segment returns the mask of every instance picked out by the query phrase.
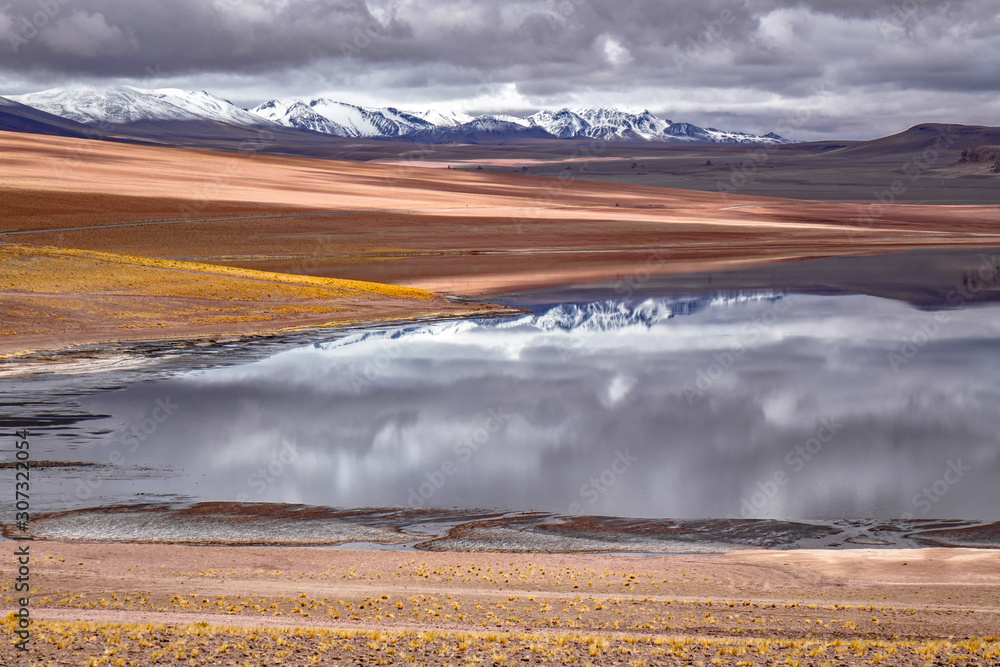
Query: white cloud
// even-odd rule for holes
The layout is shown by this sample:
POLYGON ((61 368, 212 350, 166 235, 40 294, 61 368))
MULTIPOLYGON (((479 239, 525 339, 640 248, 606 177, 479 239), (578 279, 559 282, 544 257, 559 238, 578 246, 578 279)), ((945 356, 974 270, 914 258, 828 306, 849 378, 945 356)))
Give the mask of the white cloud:
POLYGON ((622 45, 616 38, 609 36, 605 36, 603 40, 603 50, 609 64, 618 67, 627 65, 634 60, 629 50, 622 45))

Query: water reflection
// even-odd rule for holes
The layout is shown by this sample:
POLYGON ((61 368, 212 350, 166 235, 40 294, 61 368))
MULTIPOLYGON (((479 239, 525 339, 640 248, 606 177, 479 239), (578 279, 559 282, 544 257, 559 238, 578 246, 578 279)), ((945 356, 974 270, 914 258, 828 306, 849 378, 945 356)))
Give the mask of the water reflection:
MULTIPOLYGON (((782 295, 766 292, 742 296, 568 305, 510 321, 441 323, 367 332, 279 353, 255 363, 199 371, 87 397, 82 402, 90 412, 114 416, 99 423, 117 432, 85 452, 63 453, 66 460, 106 460, 117 451, 121 464, 87 493, 88 472, 51 480, 64 506, 93 505, 139 491, 194 499, 298 502, 345 507, 384 506, 469 507, 671 518, 745 516, 788 518, 917 517, 1000 518, 1000 447, 1000 306, 927 313, 902 302, 869 296, 782 295), (175 472, 139 481, 119 471, 137 465, 175 472)), ((58 451, 58 440, 43 445, 58 451)))

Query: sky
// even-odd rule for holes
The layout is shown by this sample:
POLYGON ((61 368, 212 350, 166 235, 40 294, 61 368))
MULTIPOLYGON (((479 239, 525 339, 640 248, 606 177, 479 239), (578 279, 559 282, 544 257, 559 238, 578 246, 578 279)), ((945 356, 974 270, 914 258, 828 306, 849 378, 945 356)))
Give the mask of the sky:
POLYGON ((75 84, 203 89, 247 107, 274 98, 329 98, 362 105, 526 114, 545 108, 608 106, 650 111, 669 120, 761 133, 781 127, 794 139, 875 138, 926 121, 1000 125, 1000 3, 989 0, 467 0, 0 0, 0 95, 18 94, 75 84))

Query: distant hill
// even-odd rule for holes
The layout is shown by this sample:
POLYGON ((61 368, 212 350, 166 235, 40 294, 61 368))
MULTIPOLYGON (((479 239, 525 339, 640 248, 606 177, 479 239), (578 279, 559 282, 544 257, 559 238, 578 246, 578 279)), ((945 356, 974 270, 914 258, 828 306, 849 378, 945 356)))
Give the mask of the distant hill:
POLYGON ((959 151, 976 146, 1000 144, 1000 127, 981 126, 935 123, 922 123, 914 126, 902 132, 872 140, 853 142, 849 146, 829 152, 832 154, 849 154, 853 156, 918 153, 928 149, 959 151))

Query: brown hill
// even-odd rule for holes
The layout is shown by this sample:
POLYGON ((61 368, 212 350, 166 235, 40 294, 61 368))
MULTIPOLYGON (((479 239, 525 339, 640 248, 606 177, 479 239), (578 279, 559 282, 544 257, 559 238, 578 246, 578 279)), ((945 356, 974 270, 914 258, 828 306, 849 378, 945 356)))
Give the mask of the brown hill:
POLYGON ((966 149, 983 145, 1000 144, 1000 127, 977 126, 937 123, 924 123, 912 127, 902 132, 872 140, 857 142, 828 153, 829 157, 853 156, 882 157, 919 154, 925 151, 953 152, 957 154, 966 149))

